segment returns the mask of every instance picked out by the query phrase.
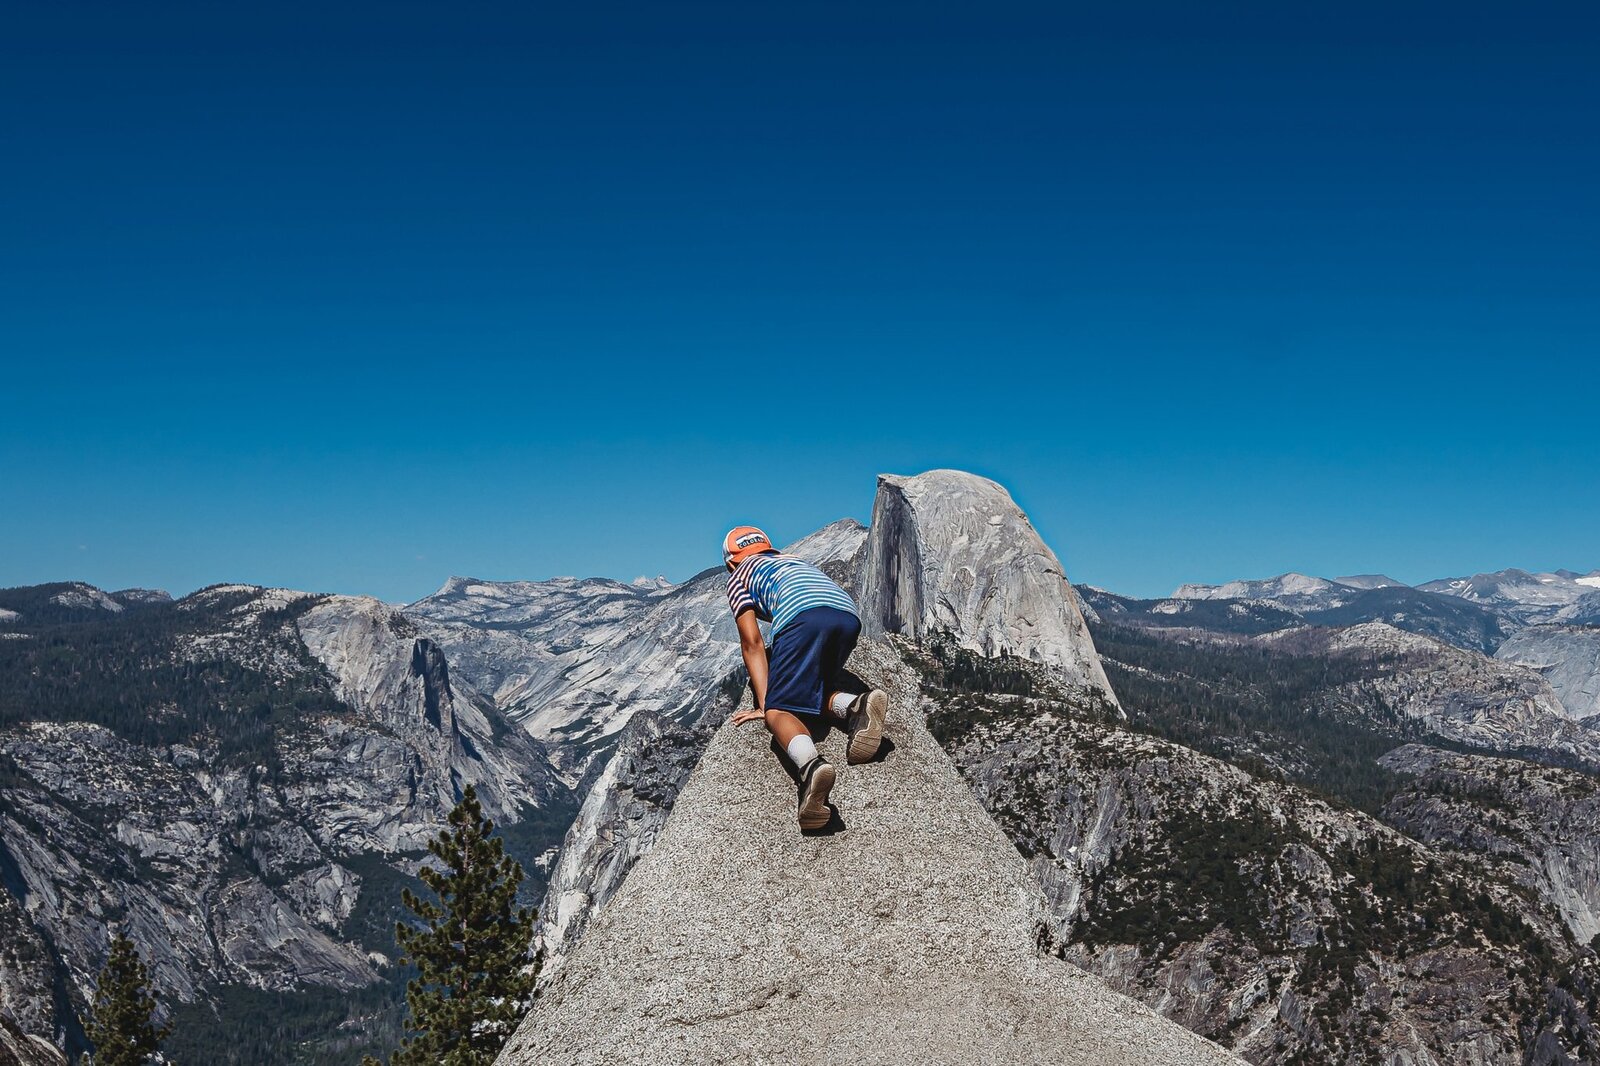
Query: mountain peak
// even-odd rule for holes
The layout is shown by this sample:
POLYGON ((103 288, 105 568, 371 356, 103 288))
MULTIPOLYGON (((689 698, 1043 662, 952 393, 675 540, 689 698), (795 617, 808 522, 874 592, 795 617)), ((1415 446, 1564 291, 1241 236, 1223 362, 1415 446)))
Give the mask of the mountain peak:
POLYGON ((1278 599, 1292 597, 1319 596, 1342 587, 1339 582, 1291 571, 1271 578, 1256 580, 1236 580, 1217 585, 1199 584, 1184 584, 1173 593, 1173 599, 1278 599))
POLYGON ((1365 590, 1394 587, 1400 588, 1409 587, 1405 583, 1382 574, 1362 574, 1337 577, 1332 580, 1338 584, 1365 590))
POLYGON ((1516 567, 1499 571, 1475 574, 1469 577, 1443 578, 1417 586, 1423 591, 1453 596, 1486 605, 1509 615, 1525 624, 1558 621, 1577 621, 1588 614, 1587 609, 1579 609, 1579 602, 1600 589, 1600 572, 1579 576, 1572 571, 1530 572, 1516 567))
POLYGON ((1060 562, 1003 487, 988 479, 959 471, 937 470, 914 476, 880 475, 858 598, 866 634, 898 633, 914 638, 947 631, 961 646, 988 656, 1010 654, 1054 666, 1114 700, 1083 617, 1060 562))
POLYGON ((62 607, 82 610, 87 609, 107 611, 113 613, 120 613, 125 609, 123 605, 99 588, 82 582, 70 582, 68 587, 51 597, 51 602, 62 607))

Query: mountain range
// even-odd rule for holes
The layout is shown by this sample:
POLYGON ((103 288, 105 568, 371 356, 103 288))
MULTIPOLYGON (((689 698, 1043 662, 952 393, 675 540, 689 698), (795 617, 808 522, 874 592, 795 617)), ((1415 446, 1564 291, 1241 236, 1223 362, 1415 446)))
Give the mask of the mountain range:
MULTIPOLYGON (((902 740, 922 754, 900 765, 961 782, 1014 856, 980 850, 976 869, 994 874, 1018 860, 1038 895, 1036 929, 1022 929, 951 882, 917 897, 964 921, 973 943, 1032 943, 1035 956, 982 954, 992 997, 1022 996, 1045 964, 1094 975, 1052 1010, 1114 1011, 1118 992, 1253 1062, 1594 1062, 1600 887, 1597 813, 1600 574, 1504 572, 1410 587, 1378 575, 1326 579, 1298 576, 1182 588, 1165 600, 1142 600, 1068 583, 1060 562, 1000 485, 955 471, 880 477, 870 527, 844 519, 790 545, 856 594, 868 635, 860 657, 899 686, 902 740)), ((458 578, 412 605, 227 585, 182 597, 69 583, 0 591, 0 1061, 53 1061, 84 1046, 79 1023, 112 927, 135 939, 177 1024, 173 1062, 347 1063, 394 1040, 402 981, 391 934, 398 896, 459 789, 472 782, 530 877, 556 1012, 534 1043, 579 1058, 597 1005, 570 991, 579 974, 614 981, 631 928, 606 905, 623 891, 638 912, 734 885, 732 873, 685 859, 715 828, 716 767, 747 759, 721 724, 744 692, 722 570, 682 582, 575 579, 507 583, 458 578)), ((713 1046, 731 1004, 746 1021, 804 1008, 809 968, 797 963, 755 1009, 715 999, 739 967, 707 956, 696 963, 702 986, 640 1016, 703 1017, 713 1046)), ((858 926, 863 966, 922 968, 941 942, 894 924, 858 926)), ((832 839, 884 832, 883 871, 929 869, 916 839, 939 834, 887 809, 832 839)), ((1155 1016, 1132 1012, 1140 1040, 1183 1047, 1155 1016)), ((763 950, 798 946, 799 927, 775 926, 763 950)), ((826 914, 831 897, 787 884, 826 914)))
POLYGON ((1078 593, 1095 614, 1123 623, 1153 629, 1187 629, 1256 635, 1287 630, 1298 624, 1338 628, 1376 622, 1533 669, 1546 677, 1567 716, 1580 721, 1600 713, 1600 628, 1600 569, 1583 574, 1568 570, 1537 574, 1512 568, 1494 573, 1430 581, 1413 588, 1379 574, 1329 579, 1293 573, 1257 580, 1237 580, 1218 585, 1182 585, 1168 599, 1138 600, 1085 586, 1078 593))

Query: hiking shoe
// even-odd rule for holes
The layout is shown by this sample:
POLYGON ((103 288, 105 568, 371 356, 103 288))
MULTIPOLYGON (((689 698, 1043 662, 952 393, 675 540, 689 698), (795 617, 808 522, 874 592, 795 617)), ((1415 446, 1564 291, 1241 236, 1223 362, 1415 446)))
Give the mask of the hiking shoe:
POLYGON ((875 689, 857 698, 852 708, 848 721, 849 742, 847 749, 847 762, 852 765, 867 762, 875 756, 880 746, 889 703, 887 692, 875 689))
POLYGON ((831 813, 828 806, 828 798, 836 778, 835 769, 819 755, 809 763, 803 772, 799 791, 798 820, 802 831, 822 828, 831 820, 831 813))

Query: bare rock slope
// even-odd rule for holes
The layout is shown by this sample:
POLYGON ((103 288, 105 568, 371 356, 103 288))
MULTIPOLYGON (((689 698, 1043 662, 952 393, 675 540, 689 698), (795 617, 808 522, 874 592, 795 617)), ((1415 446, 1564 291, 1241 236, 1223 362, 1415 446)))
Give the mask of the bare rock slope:
POLYGON ((1533 626, 1517 632, 1495 654, 1496 659, 1522 664, 1542 673, 1554 689, 1569 717, 1578 720, 1592 719, 1600 724, 1600 627, 1592 626, 1533 626))
POLYGON ((4 1015, 0 1013, 0 1066, 66 1066, 67 1061, 62 1052, 42 1037, 29 1035, 4 1015))
POLYGON ((917 681, 890 646, 873 641, 856 652, 856 670, 891 691, 897 711, 887 734, 894 748, 881 763, 845 768, 838 736, 823 743, 842 771, 834 796, 842 815, 830 835, 802 836, 794 823, 794 789, 760 732, 721 727, 681 794, 656 844, 597 918, 500 1057, 501 1064, 738 1062, 1195 1064, 1237 1062, 1228 1053, 1120 995, 1083 971, 1037 950, 1047 911, 1038 884, 1017 852, 978 803, 923 724, 917 681))

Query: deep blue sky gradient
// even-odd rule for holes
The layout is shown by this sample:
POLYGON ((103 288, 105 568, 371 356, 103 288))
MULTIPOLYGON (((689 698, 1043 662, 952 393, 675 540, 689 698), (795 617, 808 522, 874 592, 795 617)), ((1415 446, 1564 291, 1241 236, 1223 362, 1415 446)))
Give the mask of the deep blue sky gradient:
POLYGON ((687 576, 713 563, 723 529, 750 520, 789 540, 841 515, 869 517, 875 473, 959 465, 1008 484, 1078 580, 1153 596, 1184 580, 1381 570, 1411 581, 1490 568, 1600 567, 1600 8, 1595 5, 421 4, 28 4, 10 7, 0 57, 0 586, 68 578, 175 591, 231 579, 412 600, 456 573, 498 578, 579 574, 687 576))

